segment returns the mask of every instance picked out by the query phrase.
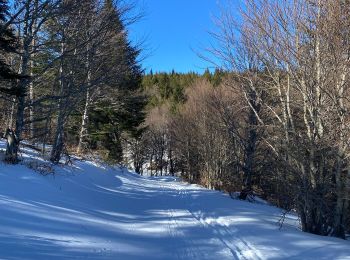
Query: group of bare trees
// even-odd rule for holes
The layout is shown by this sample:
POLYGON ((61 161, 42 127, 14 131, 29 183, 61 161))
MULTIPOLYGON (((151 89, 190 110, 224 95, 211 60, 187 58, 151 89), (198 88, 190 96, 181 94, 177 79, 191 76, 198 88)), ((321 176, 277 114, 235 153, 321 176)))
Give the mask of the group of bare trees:
POLYGON ((24 139, 41 144, 43 154, 50 143, 49 158, 53 163, 58 163, 65 152, 73 145, 78 153, 84 152, 88 146, 87 142, 89 138, 89 115, 99 102, 99 109, 103 109, 101 103, 105 102, 105 108, 115 111, 123 107, 121 99, 126 95, 130 95, 137 90, 142 72, 137 60, 139 49, 130 45, 127 35, 126 25, 137 20, 139 15, 130 15, 134 5, 110 0, 101 1, 93 0, 84 1, 68 0, 16 0, 8 3, 10 11, 7 20, 3 25, 11 29, 16 36, 18 49, 15 53, 8 53, 6 57, 8 65, 19 74, 18 80, 6 83, 12 91, 3 91, 1 105, 4 112, 2 119, 3 125, 14 130, 17 141, 8 161, 17 162, 19 143, 24 139), (77 114, 82 116, 75 131, 73 144, 67 146, 66 141, 67 130, 66 126, 77 114))
MULTIPOLYGON (((238 20, 232 9, 226 9, 218 20, 219 32, 214 34, 218 44, 211 51, 223 60, 228 69, 239 72, 239 84, 247 104, 250 108, 249 125, 252 130, 255 126, 262 130, 260 136, 250 132, 249 137, 253 147, 254 139, 258 138, 278 162, 280 170, 274 171, 291 191, 288 196, 300 216, 303 230, 312 233, 344 237, 346 227, 349 223, 350 176, 349 161, 349 138, 350 130, 348 125, 350 105, 348 99, 349 90, 350 48, 350 6, 348 1, 338 0, 295 0, 291 1, 259 0, 245 0, 238 20)), ((255 153, 254 147, 250 152, 255 153)))
POLYGON ((223 8, 222 15, 216 20, 218 30, 212 34, 214 41, 209 52, 226 72, 226 77, 217 87, 204 79, 198 80, 188 88, 184 104, 176 112, 149 113, 149 123, 142 140, 143 150, 138 147, 143 154, 141 164, 161 172, 164 164, 169 171, 171 163, 173 172, 179 173, 189 181, 203 184, 207 187, 229 191, 241 191, 240 198, 245 199, 250 193, 258 193, 287 210, 295 210, 300 217, 302 229, 307 232, 323 235, 330 235, 344 238, 350 227, 350 146, 350 103, 348 98, 350 87, 350 1, 344 0, 244 0, 239 12, 235 1, 223 8))

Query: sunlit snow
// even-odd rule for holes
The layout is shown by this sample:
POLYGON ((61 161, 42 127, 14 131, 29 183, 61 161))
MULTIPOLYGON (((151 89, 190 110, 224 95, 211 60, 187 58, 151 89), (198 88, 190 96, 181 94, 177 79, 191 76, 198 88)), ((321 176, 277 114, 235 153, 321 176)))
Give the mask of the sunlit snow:
MULTIPOLYGON (((296 216, 288 216, 282 230, 277 223, 282 212, 274 207, 233 200, 229 196, 222 193, 204 189, 196 185, 188 185, 172 177, 152 178, 139 176, 120 169, 114 169, 91 162, 75 162, 74 166, 55 166, 55 175, 43 176, 29 169, 24 165, 13 166, 0 164, 0 259, 74 259, 78 258, 91 259, 350 259, 350 243, 336 238, 322 237, 304 233, 298 230, 298 220, 296 216)), ((36 160, 35 152, 28 150, 24 153, 24 160, 36 160)))

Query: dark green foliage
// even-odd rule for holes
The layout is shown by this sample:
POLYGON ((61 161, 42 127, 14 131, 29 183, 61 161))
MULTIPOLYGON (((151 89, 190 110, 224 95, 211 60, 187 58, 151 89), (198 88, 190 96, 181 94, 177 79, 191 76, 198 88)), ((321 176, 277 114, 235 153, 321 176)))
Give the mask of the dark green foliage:
POLYGON ((153 71, 143 77, 142 85, 144 90, 149 96, 149 101, 148 106, 152 108, 152 107, 156 107, 169 101, 172 112, 176 112, 179 105, 183 104, 186 100, 185 94, 186 88, 190 87, 197 79, 201 78, 205 78, 209 82, 215 87, 219 85, 227 74, 227 73, 221 70, 217 69, 212 73, 207 69, 202 75, 193 72, 185 73, 177 73, 173 71, 170 73, 153 73, 153 71))
POLYGON ((95 105, 90 114, 89 128, 90 138, 90 147, 94 149, 103 149, 107 150, 106 159, 111 162, 120 163, 122 160, 123 152, 121 144, 121 135, 124 131, 128 133, 133 137, 137 137, 142 130, 139 127, 140 123, 143 122, 145 115, 143 110, 146 100, 144 97, 139 95, 140 96, 129 96, 124 99, 119 108, 113 107, 105 101, 95 105))
POLYGON ((8 9, 9 9, 8 5, 7 0, 0 0, 0 47, 1 51, 10 52, 15 52, 16 50, 16 39, 14 35, 13 31, 9 25, 7 23, 7 17, 9 14, 8 9))
POLYGON ((136 135, 139 130, 139 126, 143 121, 145 116, 143 109, 146 103, 146 98, 139 93, 141 86, 143 71, 138 61, 140 50, 132 45, 128 39, 126 30, 123 23, 123 18, 118 8, 113 5, 112 1, 107 0, 105 3, 102 13, 110 21, 113 26, 109 28, 109 39, 101 44, 103 52, 107 54, 107 59, 103 59, 100 63, 104 66, 113 68, 108 73, 107 80, 103 82, 97 91, 98 95, 90 106, 89 112, 88 133, 87 142, 90 149, 100 150, 108 161, 114 163, 120 163, 123 158, 123 151, 121 143, 121 135, 126 132, 132 136, 136 135))
POLYGON ((200 77, 200 75, 195 73, 190 73, 184 74, 172 72, 171 74, 165 73, 148 74, 143 77, 142 85, 145 92, 150 96, 149 107, 155 107, 167 101, 171 102, 171 106, 175 107, 185 101, 185 89, 191 85, 194 81, 200 77))
MULTIPOLYGON (((5 81, 12 81, 19 78, 17 74, 12 69, 6 60, 8 54, 15 53, 17 48, 17 40, 9 24, 7 24, 7 18, 9 14, 8 5, 7 0, 0 0, 0 80, 5 81)), ((1 92, 12 95, 19 96, 20 94, 16 88, 12 87, 11 88, 7 87, 1 87, 0 90, 1 92)))
POLYGON ((111 162, 119 163, 122 159, 122 149, 120 139, 120 132, 121 130, 119 114, 111 109, 107 109, 103 106, 107 104, 100 104, 101 108, 96 107, 90 114, 90 124, 89 128, 90 132, 90 146, 96 149, 103 148, 107 150, 106 159, 111 162))
POLYGON ((215 73, 212 73, 208 70, 210 69, 206 69, 203 75, 203 77, 215 87, 219 86, 223 79, 227 73, 224 71, 220 69, 216 68, 214 72, 215 73))

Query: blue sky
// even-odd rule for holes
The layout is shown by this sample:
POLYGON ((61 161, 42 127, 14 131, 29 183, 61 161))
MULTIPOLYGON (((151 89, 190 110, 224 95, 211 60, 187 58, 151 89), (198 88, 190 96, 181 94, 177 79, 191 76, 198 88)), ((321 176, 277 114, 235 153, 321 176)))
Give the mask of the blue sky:
POLYGON ((211 31, 215 28, 213 20, 213 17, 219 13, 219 4, 218 0, 144 0, 145 11, 146 15, 144 19, 130 27, 130 36, 133 41, 137 41, 144 38, 146 39, 146 58, 142 63, 147 72, 151 69, 155 72, 164 71, 169 72, 173 69, 178 72, 185 72, 192 71, 201 72, 207 67, 213 66, 211 64, 199 58, 196 52, 203 50, 204 47, 208 47, 210 42, 210 37, 207 31, 211 31))

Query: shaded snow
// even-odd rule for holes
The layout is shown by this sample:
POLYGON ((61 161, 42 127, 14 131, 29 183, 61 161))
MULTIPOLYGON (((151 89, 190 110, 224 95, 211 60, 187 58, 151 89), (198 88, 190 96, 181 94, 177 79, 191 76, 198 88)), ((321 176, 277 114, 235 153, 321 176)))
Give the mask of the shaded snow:
POLYGON ((76 162, 75 167, 55 167, 56 175, 44 177, 30 170, 24 165, 12 166, 0 164, 0 259, 173 259, 350 259, 350 243, 339 239, 316 236, 300 232, 296 227, 298 221, 295 216, 290 215, 281 231, 277 223, 280 217, 280 210, 274 207, 233 200, 228 196, 218 192, 206 190, 198 186, 182 183, 171 177, 153 178, 145 178, 120 170, 116 170, 89 162, 76 162))

